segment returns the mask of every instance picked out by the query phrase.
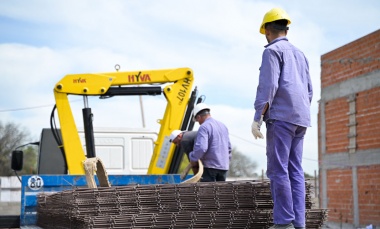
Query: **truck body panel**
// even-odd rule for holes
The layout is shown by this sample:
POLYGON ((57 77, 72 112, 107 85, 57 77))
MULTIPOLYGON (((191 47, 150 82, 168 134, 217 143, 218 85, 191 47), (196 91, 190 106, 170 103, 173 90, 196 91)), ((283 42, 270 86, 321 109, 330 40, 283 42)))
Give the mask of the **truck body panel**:
MULTIPOLYGON (((153 154, 154 144, 157 138, 157 132, 142 128, 94 128, 95 149, 98 157, 102 159, 102 161, 106 168, 108 174, 126 174, 130 175, 137 174, 147 174, 149 164, 153 154)), ((41 135, 39 153, 39 157, 38 174, 65 174, 66 172, 64 157, 52 135, 51 129, 43 128, 41 135)), ((83 129, 78 128, 78 132, 83 150, 86 152, 86 147, 85 134, 83 129)))
MULTIPOLYGON (((130 175, 137 174, 147 174, 149 164, 153 154, 154 144, 157 138, 157 134, 156 132, 144 129, 109 128, 94 128, 95 150, 98 157, 102 159, 102 161, 106 168, 108 174, 126 174, 130 175)), ((86 150, 84 131, 78 130, 84 151, 86 150)))

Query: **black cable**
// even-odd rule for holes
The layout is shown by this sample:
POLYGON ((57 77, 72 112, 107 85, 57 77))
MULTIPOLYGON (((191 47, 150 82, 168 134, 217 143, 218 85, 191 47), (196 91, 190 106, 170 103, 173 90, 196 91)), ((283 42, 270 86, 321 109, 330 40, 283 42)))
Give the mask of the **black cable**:
MULTIPOLYGON (((38 145, 41 143, 39 142, 30 142, 19 146, 14 149, 14 151, 15 151, 20 148, 28 145, 38 145)), ((18 174, 16 170, 13 170, 19 181, 21 182, 21 179, 18 174)), ((12 170, 13 168, 13 154, 12 156, 12 170)))
POLYGON ((58 128, 56 126, 54 113, 56 109, 56 105, 55 104, 51 113, 50 120, 50 126, 54 139, 55 139, 60 150, 64 159, 64 165, 66 172, 68 169, 67 163, 66 156, 64 148, 61 137, 60 136, 58 128))
POLYGON ((19 181, 22 182, 21 179, 17 173, 17 171, 15 170, 13 170, 19 181))
POLYGON ((41 143, 39 142, 29 142, 31 143, 27 143, 23 145, 16 147, 15 150, 17 150, 19 148, 29 145, 38 145, 41 143))
POLYGON ((62 141, 59 135, 59 133, 56 127, 55 118, 54 113, 56 109, 56 105, 54 105, 50 118, 50 125, 54 139, 55 139, 59 147, 60 146, 62 145, 62 141))

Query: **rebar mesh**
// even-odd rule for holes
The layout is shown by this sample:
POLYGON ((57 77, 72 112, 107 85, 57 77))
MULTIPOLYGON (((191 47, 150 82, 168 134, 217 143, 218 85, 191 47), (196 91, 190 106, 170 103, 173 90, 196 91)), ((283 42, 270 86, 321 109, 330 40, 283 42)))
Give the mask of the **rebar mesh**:
MULTIPOLYGON (((231 182, 223 182, 180 184, 138 185, 108 187, 95 189, 81 188, 56 193, 50 195, 44 194, 38 195, 37 224, 43 228, 268 228, 272 222, 272 213, 273 203, 270 192, 270 186, 268 181, 235 181, 231 182)), ((306 198, 305 205, 307 209, 306 216, 307 228, 320 228, 327 219, 327 209, 311 209, 312 205, 310 191, 312 186, 306 183, 306 198)))

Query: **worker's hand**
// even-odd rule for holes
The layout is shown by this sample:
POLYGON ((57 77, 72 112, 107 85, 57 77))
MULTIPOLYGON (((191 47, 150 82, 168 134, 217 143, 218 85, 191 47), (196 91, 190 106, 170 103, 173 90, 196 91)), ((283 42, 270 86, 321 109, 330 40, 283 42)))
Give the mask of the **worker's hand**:
POLYGON ((196 175, 199 171, 199 167, 193 167, 192 170, 194 175, 196 175))
POLYGON ((192 170, 194 174, 194 175, 198 173, 199 169, 199 163, 197 162, 190 162, 192 166, 192 170))
POLYGON ((255 138, 255 139, 259 138, 263 139, 264 138, 261 132, 260 131, 261 123, 262 125, 263 116, 261 116, 261 118, 259 122, 253 121, 251 128, 252 133, 255 138))
POLYGON ((193 162, 192 160, 191 162, 190 162, 193 168, 195 167, 199 167, 198 161, 193 162))

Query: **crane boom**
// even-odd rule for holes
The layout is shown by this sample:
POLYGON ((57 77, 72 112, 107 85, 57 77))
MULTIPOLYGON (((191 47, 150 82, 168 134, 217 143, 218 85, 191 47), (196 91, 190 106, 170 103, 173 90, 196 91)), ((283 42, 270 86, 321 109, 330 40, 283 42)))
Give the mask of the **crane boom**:
POLYGON ((61 131, 63 143, 64 150, 69 174, 85 174, 82 162, 87 158, 82 147, 68 98, 68 95, 97 96, 136 95, 157 95, 163 92, 167 101, 165 112, 163 118, 157 121, 161 126, 154 148, 154 151, 149 165, 148 174, 164 174, 168 173, 175 146, 170 143, 168 137, 173 129, 180 129, 188 104, 194 79, 192 70, 189 68, 177 68, 175 69, 149 70, 122 72, 99 73, 77 74, 69 74, 62 78, 54 87, 54 93, 61 131), (161 84, 165 84, 164 89, 156 86, 161 84), (139 85, 152 85, 152 87, 141 87, 139 85), (138 85, 139 87, 130 87, 132 85, 138 85))

